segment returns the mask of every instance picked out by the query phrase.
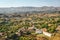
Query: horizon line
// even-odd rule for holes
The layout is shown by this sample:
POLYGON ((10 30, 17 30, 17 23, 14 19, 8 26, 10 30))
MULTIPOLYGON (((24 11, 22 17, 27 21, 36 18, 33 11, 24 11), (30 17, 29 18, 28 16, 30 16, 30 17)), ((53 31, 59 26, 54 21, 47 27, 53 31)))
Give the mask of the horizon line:
POLYGON ((6 6, 4 7, 0 7, 1 8, 8 8, 19 7, 60 7, 60 6, 6 6))

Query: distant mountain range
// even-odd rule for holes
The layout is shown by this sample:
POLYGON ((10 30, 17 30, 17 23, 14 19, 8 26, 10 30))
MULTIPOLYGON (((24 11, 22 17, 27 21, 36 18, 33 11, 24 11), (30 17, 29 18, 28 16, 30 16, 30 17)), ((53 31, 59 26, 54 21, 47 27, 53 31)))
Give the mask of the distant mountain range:
POLYGON ((23 12, 27 12, 40 11, 50 11, 51 12, 56 11, 60 11, 60 7, 49 7, 45 6, 43 7, 16 7, 4 8, 0 8, 0 13, 16 13, 23 12))

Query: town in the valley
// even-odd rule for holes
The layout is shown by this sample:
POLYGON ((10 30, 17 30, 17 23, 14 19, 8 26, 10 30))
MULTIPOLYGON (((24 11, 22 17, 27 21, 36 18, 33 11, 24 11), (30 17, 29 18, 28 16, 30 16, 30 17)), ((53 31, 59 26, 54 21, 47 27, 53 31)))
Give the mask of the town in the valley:
POLYGON ((0 14, 0 40, 60 40, 60 12, 56 12, 54 13, 24 13, 26 14, 22 13, 18 14, 17 13, 9 14, 0 14))

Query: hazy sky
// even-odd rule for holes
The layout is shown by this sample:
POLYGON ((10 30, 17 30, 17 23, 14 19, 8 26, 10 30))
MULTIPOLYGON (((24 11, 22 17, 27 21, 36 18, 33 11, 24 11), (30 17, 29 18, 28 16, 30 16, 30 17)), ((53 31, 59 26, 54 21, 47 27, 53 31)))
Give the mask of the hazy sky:
POLYGON ((32 6, 33 8, 33 6, 37 7, 46 6, 60 6, 60 0, 0 0, 0 7, 16 7, 20 6, 18 7, 23 6, 32 6))

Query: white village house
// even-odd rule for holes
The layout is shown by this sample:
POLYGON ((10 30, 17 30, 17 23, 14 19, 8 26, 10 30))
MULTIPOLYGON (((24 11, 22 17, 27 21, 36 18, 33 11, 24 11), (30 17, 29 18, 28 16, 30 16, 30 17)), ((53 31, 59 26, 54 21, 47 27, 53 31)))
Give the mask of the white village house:
POLYGON ((42 34, 43 33, 42 30, 36 29, 36 32, 34 33, 42 34))
POLYGON ((0 36, 4 35, 2 34, 4 33, 0 33, 0 36))
POLYGON ((45 32, 43 30, 43 34, 49 37, 53 36, 52 35, 51 33, 45 32))

